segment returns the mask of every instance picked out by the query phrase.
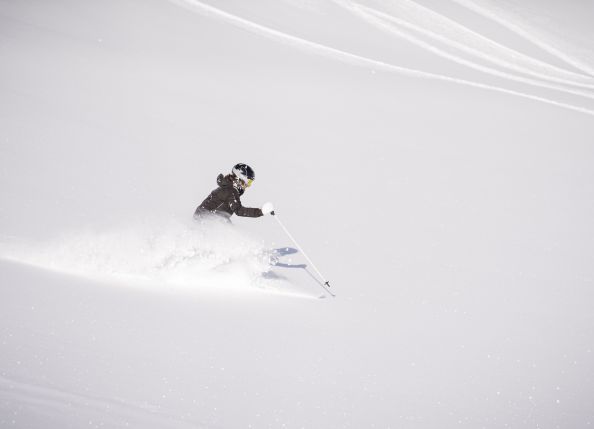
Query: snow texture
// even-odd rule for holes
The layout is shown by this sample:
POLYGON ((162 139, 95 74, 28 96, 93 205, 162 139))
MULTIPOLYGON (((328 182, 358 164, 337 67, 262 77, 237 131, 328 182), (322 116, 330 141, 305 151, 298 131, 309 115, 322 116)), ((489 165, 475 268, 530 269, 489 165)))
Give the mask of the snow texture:
POLYGON ((590 1, 514 0, 144 0, 21 0, 0 2, 0 428, 585 428, 594 424, 594 323, 592 309, 594 293, 594 9, 590 1), (253 166, 257 179, 241 199, 250 208, 273 200, 276 213, 299 244, 293 242, 272 216, 195 221, 192 212, 216 185, 216 177, 240 161, 253 166), (334 298, 324 287, 316 268, 329 279, 334 298))

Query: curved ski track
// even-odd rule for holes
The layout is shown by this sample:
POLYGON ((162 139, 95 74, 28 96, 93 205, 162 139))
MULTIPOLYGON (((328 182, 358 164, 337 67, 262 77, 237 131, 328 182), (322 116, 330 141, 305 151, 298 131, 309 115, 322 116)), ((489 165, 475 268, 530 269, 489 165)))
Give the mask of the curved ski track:
POLYGON ((561 50, 545 42, 525 29, 493 11, 483 7, 470 0, 451 0, 456 3, 482 16, 495 22, 513 32, 517 35, 532 43, 552 55, 569 65, 581 71, 591 77, 594 77, 594 68, 566 54, 561 50))
POLYGON ((197 0, 170 0, 170 1, 191 11, 199 13, 204 16, 220 19, 241 28, 272 39, 304 50, 308 52, 334 59, 358 66, 395 73, 406 76, 448 82, 511 95, 544 103, 594 116, 594 110, 589 108, 554 100, 541 96, 489 84, 403 67, 340 50, 273 29, 232 14, 197 0))
POLYGON ((0 401, 26 404, 41 410, 49 408, 60 410, 71 415, 76 410, 90 411, 96 414, 98 419, 105 420, 115 423, 126 424, 131 421, 133 428, 136 424, 151 425, 157 423, 164 428, 200 428, 205 426, 194 421, 183 419, 178 415, 164 410, 159 406, 147 404, 135 404, 115 399, 108 399, 77 393, 70 392, 55 388, 7 378, 0 375, 0 401))
POLYGON ((540 81, 502 71, 467 60, 459 56, 451 54, 436 46, 426 42, 402 30, 401 26, 443 43, 448 46, 470 54, 493 63, 501 67, 515 70, 542 79, 567 85, 577 86, 594 90, 594 85, 557 78, 546 74, 541 74, 482 52, 418 26, 382 12, 358 4, 345 2, 344 6, 379 29, 395 34, 428 51, 457 63, 485 73, 530 85, 563 92, 574 95, 594 99, 594 93, 568 88, 564 86, 540 81))
POLYGON ((386 19, 400 26, 417 32, 426 37, 491 63, 496 66, 509 69, 551 81, 590 89, 594 89, 594 79, 590 76, 578 73, 552 65, 505 46, 472 30, 448 17, 435 12, 410 0, 394 0, 384 7, 390 11, 380 11, 352 0, 333 0, 337 3, 349 8, 358 8, 357 12, 367 12, 378 17, 386 19), (435 33, 437 28, 441 33, 435 33))

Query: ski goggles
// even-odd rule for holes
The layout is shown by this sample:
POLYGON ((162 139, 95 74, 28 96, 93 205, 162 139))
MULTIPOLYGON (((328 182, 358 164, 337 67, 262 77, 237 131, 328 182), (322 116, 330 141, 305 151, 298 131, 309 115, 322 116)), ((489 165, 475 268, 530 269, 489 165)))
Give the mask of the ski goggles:
POLYGON ((246 181, 240 178, 236 178, 235 181, 236 183, 244 189, 250 187, 253 182, 253 179, 249 179, 246 181))

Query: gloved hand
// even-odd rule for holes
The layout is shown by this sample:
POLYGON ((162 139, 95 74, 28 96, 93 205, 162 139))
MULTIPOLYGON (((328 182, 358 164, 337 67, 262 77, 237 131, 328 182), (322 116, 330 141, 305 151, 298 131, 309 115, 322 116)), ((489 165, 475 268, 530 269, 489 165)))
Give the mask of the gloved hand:
POLYGON ((274 208, 273 204, 270 202, 268 202, 264 204, 261 209, 264 215, 275 215, 274 208))

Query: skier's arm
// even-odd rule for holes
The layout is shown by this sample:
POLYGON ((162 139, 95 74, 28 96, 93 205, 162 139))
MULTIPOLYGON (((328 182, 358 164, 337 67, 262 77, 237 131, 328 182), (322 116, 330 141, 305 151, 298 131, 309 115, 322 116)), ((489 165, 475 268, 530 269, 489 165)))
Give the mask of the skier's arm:
POLYGON ((263 216, 262 210, 259 208, 251 208, 242 206, 240 201, 234 198, 230 205, 233 212, 239 216, 246 217, 259 217, 263 216))

